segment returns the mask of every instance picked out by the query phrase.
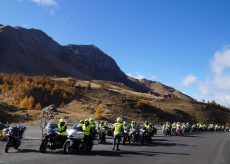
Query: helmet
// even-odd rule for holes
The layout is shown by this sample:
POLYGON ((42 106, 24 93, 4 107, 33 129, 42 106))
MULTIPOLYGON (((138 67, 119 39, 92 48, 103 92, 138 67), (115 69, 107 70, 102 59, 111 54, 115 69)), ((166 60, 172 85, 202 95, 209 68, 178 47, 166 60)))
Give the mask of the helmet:
POLYGON ((80 124, 84 124, 84 120, 80 120, 80 124))
POLYGON ((66 122, 65 121, 62 117, 60 120, 59 118, 59 122, 60 126, 64 126, 66 122))
POLYGON ((121 117, 117 117, 117 120, 116 121, 120 123, 122 123, 122 118, 121 117))
POLYGON ((89 125, 89 120, 87 119, 85 119, 84 123, 85 125, 89 125))
POLYGON ((149 124, 148 119, 147 121, 146 119, 145 124, 149 124))
POLYGON ((124 120, 123 125, 127 125, 126 120, 125 122, 124 120))
POLYGON ((94 119, 93 118, 89 118, 89 121, 90 123, 94 123, 94 119))
POLYGON ((59 123, 65 123, 65 121, 62 117, 60 120, 59 118, 59 123))

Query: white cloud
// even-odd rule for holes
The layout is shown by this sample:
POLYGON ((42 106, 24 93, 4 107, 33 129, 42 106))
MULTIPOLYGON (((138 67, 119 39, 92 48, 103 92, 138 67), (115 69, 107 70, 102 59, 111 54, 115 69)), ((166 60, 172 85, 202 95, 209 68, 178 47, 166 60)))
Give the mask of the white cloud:
POLYGON ((213 72, 217 75, 221 75, 223 72, 225 68, 230 68, 230 46, 225 46, 225 48, 220 51, 217 51, 214 56, 214 57, 211 61, 211 67, 213 72))
POLYGON ((219 103, 223 105, 230 106, 230 76, 229 72, 230 64, 230 48, 229 46, 225 46, 224 48, 219 51, 216 52, 210 63, 211 71, 212 75, 210 79, 209 80, 205 82, 201 82, 201 83, 198 87, 198 89, 203 96, 208 100, 214 100, 218 103, 219 103))
POLYGON ((215 86, 219 89, 225 90, 229 90, 230 92, 230 76, 227 72, 226 74, 226 70, 230 68, 230 47, 228 46, 225 47, 225 48, 220 51, 217 51, 214 56, 214 57, 211 61, 211 67, 213 74, 214 72, 214 77, 213 82, 215 86))
POLYGON ((46 6, 57 6, 57 1, 55 0, 30 0, 33 2, 39 5, 46 6))
POLYGON ((228 106, 230 106, 230 93, 227 93, 221 92, 217 94, 216 94, 213 99, 220 104, 228 106))
POLYGON ((194 83, 197 79, 197 77, 191 74, 187 75, 183 80, 183 86, 187 87, 194 83))
POLYGON ((136 72, 137 73, 132 74, 134 73, 128 73, 127 75, 136 79, 142 79, 155 80, 156 78, 156 76, 155 75, 147 76, 143 74, 136 72))
POLYGON ((205 96, 209 96, 213 94, 210 93, 209 86, 208 88, 207 84, 199 84, 198 87, 199 92, 203 95, 205 96))
POLYGON ((137 73, 133 74, 129 73, 127 75, 134 78, 139 79, 144 79, 146 77, 144 75, 137 73))

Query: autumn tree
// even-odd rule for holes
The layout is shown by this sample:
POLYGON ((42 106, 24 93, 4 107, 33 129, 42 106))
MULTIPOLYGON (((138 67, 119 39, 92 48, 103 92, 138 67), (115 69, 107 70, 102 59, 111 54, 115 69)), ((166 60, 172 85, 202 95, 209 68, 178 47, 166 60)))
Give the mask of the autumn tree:
POLYGON ((29 110, 33 109, 34 103, 35 102, 33 97, 31 95, 30 97, 26 97, 22 99, 21 98, 20 105, 19 103, 20 108, 31 109, 29 110))
POLYGON ((101 119, 104 112, 104 109, 103 104, 100 104, 96 106, 95 112, 95 116, 97 119, 101 119))

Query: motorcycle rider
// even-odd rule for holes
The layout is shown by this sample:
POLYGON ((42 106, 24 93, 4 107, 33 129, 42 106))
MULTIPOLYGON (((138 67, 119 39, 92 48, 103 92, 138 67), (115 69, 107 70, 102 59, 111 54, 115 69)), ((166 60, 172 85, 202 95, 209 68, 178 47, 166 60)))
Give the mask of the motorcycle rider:
POLYGON ((130 128, 126 121, 125 120, 123 123, 123 129, 127 129, 126 130, 128 133, 130 128))
POLYGON ((82 125, 84 136, 84 140, 85 144, 91 146, 92 148, 93 144, 92 141, 93 130, 91 125, 90 124, 90 123, 88 119, 85 119, 83 126, 82 125))
POLYGON ((100 121, 99 127, 100 131, 102 129, 107 129, 106 125, 105 125, 104 121, 100 121))
POLYGON ((121 139, 122 134, 123 132, 123 128, 122 119, 121 117, 117 117, 116 122, 116 124, 115 122, 113 126, 114 136, 113 148, 112 150, 116 149, 115 148, 115 144, 117 146, 116 150, 119 151, 120 151, 119 147, 121 139))
POLYGON ((130 127, 134 129, 136 129, 137 125, 135 121, 131 121, 130 127))
POLYGON ((129 123, 128 125, 126 121, 124 121, 123 124, 124 133, 123 134, 123 143, 124 145, 127 140, 130 144, 130 133, 129 135, 130 131, 130 128, 129 123))
POLYGON ((64 143, 67 137, 66 130, 67 130, 67 126, 65 121, 62 117, 59 121, 58 126, 57 133, 60 139, 60 141, 64 143))
POLYGON ((163 130, 166 136, 167 135, 171 135, 171 130, 172 126, 170 122, 166 122, 163 126, 163 130))
POLYGON ((92 137, 95 137, 96 133, 96 126, 93 118, 89 118, 89 123, 92 128, 92 137))
POLYGON ((150 127, 150 137, 154 136, 156 134, 157 130, 153 125, 152 123, 149 123, 150 127))
POLYGON ((145 130, 150 131, 151 127, 148 121, 149 120, 146 120, 143 127, 145 130))

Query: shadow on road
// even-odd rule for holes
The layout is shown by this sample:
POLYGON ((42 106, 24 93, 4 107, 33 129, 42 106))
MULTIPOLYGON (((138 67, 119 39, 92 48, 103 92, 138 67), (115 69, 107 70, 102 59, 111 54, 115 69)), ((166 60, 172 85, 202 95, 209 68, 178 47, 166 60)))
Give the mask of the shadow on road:
POLYGON ((188 135, 183 137, 190 138, 203 138, 205 137, 194 135, 188 135))
POLYGON ((175 155, 188 155, 190 154, 183 153, 179 153, 163 152, 159 152, 143 151, 115 151, 99 150, 95 150, 93 151, 89 154, 79 154, 82 155, 93 156, 97 156, 114 157, 121 157, 138 156, 154 156, 162 154, 175 155))
POLYGON ((89 154, 85 154, 85 155, 92 156, 103 156, 116 157, 120 157, 135 156, 152 156, 159 155, 153 152, 147 151, 116 151, 100 150, 95 150, 93 151, 89 154))
POLYGON ((165 146, 169 147, 176 146, 190 146, 186 144, 173 143, 167 142, 155 142, 151 145, 154 146, 165 146))
POLYGON ((164 146, 168 147, 177 146, 190 146, 186 144, 181 144, 177 143, 167 142, 169 140, 153 140, 151 144, 149 143, 145 143, 142 145, 139 143, 133 144, 129 144, 131 145, 127 144, 123 145, 124 146, 131 146, 129 147, 140 146, 150 147, 159 146, 164 146))
MULTIPOLYGON (((76 152, 69 155, 82 156, 96 156, 113 157, 121 157, 138 156, 145 156, 147 157, 159 155, 163 154, 164 155, 177 155, 181 156, 190 155, 186 153, 182 153, 164 152, 140 151, 120 150, 122 151, 98 150, 93 150, 92 152, 88 153, 80 152, 76 152)), ((19 153, 38 153, 42 154, 39 150, 33 149, 21 149, 21 150, 10 152, 9 152, 10 154, 19 153)), ((48 151, 45 153, 43 154, 56 155, 67 155, 62 152, 64 151, 60 151, 56 150, 57 151, 48 151)))

